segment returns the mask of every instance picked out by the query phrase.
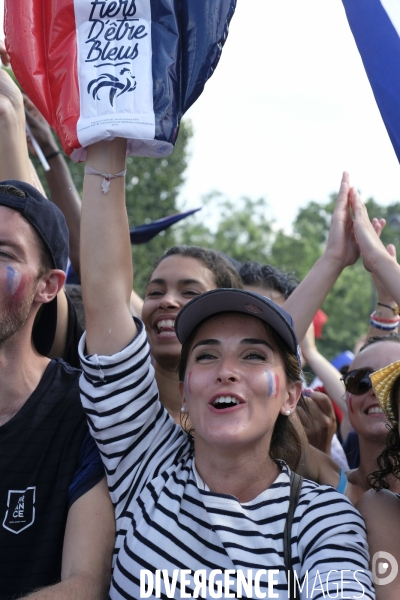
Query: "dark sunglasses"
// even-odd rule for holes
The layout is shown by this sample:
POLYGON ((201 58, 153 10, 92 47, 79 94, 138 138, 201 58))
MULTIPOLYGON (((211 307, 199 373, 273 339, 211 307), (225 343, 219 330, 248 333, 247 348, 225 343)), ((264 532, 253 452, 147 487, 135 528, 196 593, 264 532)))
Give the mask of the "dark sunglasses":
POLYGON ((346 391, 354 395, 362 395, 370 390, 372 386, 372 383, 369 376, 374 372, 372 369, 366 368, 362 368, 349 371, 346 375, 341 378, 344 384, 346 391))

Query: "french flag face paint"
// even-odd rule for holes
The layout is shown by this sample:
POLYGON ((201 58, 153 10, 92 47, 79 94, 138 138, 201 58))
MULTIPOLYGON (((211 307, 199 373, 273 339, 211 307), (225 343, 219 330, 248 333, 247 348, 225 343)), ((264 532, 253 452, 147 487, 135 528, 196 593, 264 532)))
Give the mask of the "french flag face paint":
POLYGON ((6 286, 8 294, 14 295, 18 289, 21 282, 21 274, 13 268, 10 266, 8 266, 7 269, 6 286))
POLYGON ((103 139, 128 138, 128 155, 162 157, 171 153, 177 138, 181 117, 202 93, 205 84, 217 67, 237 0, 192 0, 184 3, 168 0, 5 0, 5 28, 7 45, 15 75, 27 94, 57 133, 65 151, 73 160, 81 161, 86 159, 85 147, 103 139))
POLYGON ((279 377, 273 372, 267 370, 265 373, 266 373, 267 381, 267 393, 268 397, 275 397, 278 395, 279 391, 279 377))

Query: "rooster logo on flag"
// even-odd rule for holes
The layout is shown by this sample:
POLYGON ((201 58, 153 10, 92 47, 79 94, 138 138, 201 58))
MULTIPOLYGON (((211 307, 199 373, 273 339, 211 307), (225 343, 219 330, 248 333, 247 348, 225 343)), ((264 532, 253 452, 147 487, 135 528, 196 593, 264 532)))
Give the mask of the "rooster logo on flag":
POLYGON ((130 73, 129 69, 125 68, 119 73, 122 75, 127 72, 129 74, 126 78, 126 83, 121 83, 118 78, 111 74, 103 74, 90 82, 87 88, 87 93, 92 93, 93 99, 100 99, 98 95, 101 88, 109 88, 109 99, 111 106, 113 106, 115 96, 120 96, 125 93, 134 91, 136 89, 137 83, 134 76, 130 73), (120 91, 117 95, 118 89, 120 91), (94 86, 92 90, 92 86, 94 86))

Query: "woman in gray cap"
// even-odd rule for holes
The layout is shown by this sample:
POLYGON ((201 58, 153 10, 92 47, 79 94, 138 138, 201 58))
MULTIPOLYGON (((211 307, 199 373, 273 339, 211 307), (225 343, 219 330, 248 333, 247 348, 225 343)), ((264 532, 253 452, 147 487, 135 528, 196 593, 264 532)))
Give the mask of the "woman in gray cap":
POLYGON ((279 447, 290 451, 293 466, 300 458, 301 445, 292 425, 293 415, 301 396, 302 380, 296 337, 290 315, 271 301, 254 293, 233 289, 211 290, 193 299, 182 308, 175 323, 178 339, 183 346, 179 377, 182 396, 182 414, 190 420, 189 434, 176 424, 160 402, 143 323, 130 319, 129 300, 132 282, 131 259, 122 176, 111 179, 110 195, 101 194, 101 176, 120 173, 125 149, 123 139, 90 147, 88 162, 92 169, 85 179, 82 221, 82 278, 88 329, 80 344, 83 371, 80 391, 91 429, 99 445, 107 473, 109 488, 116 512, 117 528, 114 571, 110 591, 110 598, 259 597, 288 598, 288 579, 301 582, 302 591, 293 598, 321 598, 341 590, 342 596, 374 598, 363 521, 347 499, 336 490, 292 477, 288 466, 276 458, 279 447), (98 269, 99 260, 113 279, 113 286, 106 285, 98 269))

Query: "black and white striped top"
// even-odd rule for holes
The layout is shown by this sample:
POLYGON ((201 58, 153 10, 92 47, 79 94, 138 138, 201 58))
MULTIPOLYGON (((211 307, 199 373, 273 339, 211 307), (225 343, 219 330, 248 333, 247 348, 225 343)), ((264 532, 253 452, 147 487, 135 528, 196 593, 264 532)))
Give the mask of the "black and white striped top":
MULTIPOLYGON (((98 444, 106 469, 110 494, 115 507, 117 526, 114 569, 110 593, 112 599, 166 598, 197 597, 192 595, 196 584, 204 581, 205 586, 197 588, 198 598, 233 597, 236 590, 238 571, 242 570, 247 579, 251 568, 253 579, 261 569, 280 571, 271 575, 276 582, 268 595, 268 573, 260 573, 260 596, 253 590, 249 596, 244 592, 242 597, 272 597, 287 598, 287 582, 283 558, 283 533, 289 502, 289 471, 285 464, 275 482, 251 502, 241 505, 235 497, 210 492, 195 470, 193 443, 172 419, 159 401, 146 335, 141 324, 138 336, 128 347, 113 357, 90 356, 82 359, 81 396, 92 433, 98 444), (167 594, 162 573, 159 595, 156 588, 150 597, 140 591, 140 571, 166 570, 167 586, 173 585, 174 570, 185 570, 192 572, 185 578, 189 583, 184 590, 180 571, 175 590, 167 594), (215 569, 231 570, 229 587, 219 596, 206 586, 215 569)), ((300 579, 309 573, 300 598, 321 599, 329 591, 333 598, 339 585, 339 598, 343 579, 343 597, 375 598, 368 565, 369 559, 364 524, 359 514, 345 497, 332 488, 305 481, 295 514, 292 530, 292 546, 293 566, 300 579)), ((85 347, 85 335, 80 342, 81 358, 85 347)), ((224 577, 216 575, 215 581, 224 577)))

